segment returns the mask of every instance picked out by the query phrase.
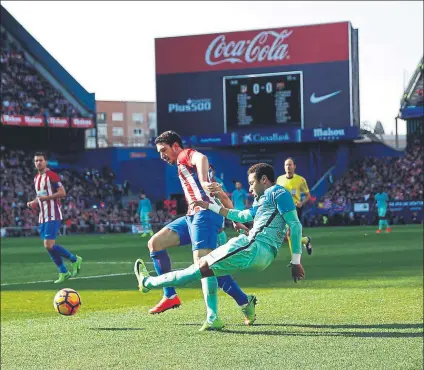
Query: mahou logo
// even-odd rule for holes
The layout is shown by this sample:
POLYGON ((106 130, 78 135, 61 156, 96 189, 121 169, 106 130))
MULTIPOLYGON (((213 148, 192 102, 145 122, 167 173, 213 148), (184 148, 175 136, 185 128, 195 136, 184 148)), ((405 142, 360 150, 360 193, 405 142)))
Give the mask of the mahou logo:
POLYGON ((25 123, 29 126, 40 126, 44 125, 44 121, 43 117, 25 116, 24 119, 25 123))
POLYGON ((53 117, 49 117, 48 122, 50 125, 55 126, 59 126, 61 127, 68 126, 68 120, 67 118, 53 117))
POLYGON ((2 120, 5 124, 12 125, 18 125, 22 123, 22 118, 21 116, 4 115, 2 116, 2 120))
POLYGON ((92 127, 93 123, 91 119, 89 118, 73 118, 72 121, 72 126, 74 127, 87 128, 92 127))
POLYGON ((266 61, 283 61, 288 55, 288 45, 286 40, 293 32, 286 29, 280 32, 272 31, 263 31, 259 33, 251 40, 227 41, 226 36, 222 35, 218 36, 211 42, 206 51, 205 58, 206 63, 211 66, 226 63, 250 63, 266 61))

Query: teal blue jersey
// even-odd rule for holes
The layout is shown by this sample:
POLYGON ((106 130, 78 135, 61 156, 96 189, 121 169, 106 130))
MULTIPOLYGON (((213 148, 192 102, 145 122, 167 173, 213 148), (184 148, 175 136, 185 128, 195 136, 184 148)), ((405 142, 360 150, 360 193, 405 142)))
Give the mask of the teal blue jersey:
MULTIPOLYGON (((285 188, 279 185, 274 185, 265 190, 264 194, 258 199, 254 201, 251 209, 240 211, 234 209, 229 211, 227 218, 234 221, 241 222, 248 222, 253 221, 253 227, 250 231, 248 237, 249 241, 253 240, 264 243, 273 247, 278 251, 283 243, 286 230, 286 221, 284 217, 285 214, 296 209, 292 196, 285 188)), ((299 247, 293 245, 293 253, 301 253, 301 247, 299 242, 299 247)))
POLYGON ((143 198, 145 199, 140 199, 137 211, 137 214, 152 212, 152 206, 150 200, 147 198, 143 198))
POLYGON ((381 192, 383 193, 378 193, 375 195, 375 199, 377 203, 377 207, 382 208, 387 208, 387 202, 389 201, 389 197, 387 193, 385 192, 381 192))
POLYGON ((223 191, 227 193, 227 190, 224 183, 221 179, 216 177, 214 180, 221 185, 223 191))
POLYGON ((237 189, 233 191, 232 196, 232 200, 234 208, 235 209, 239 210, 243 210, 247 207, 245 207, 246 201, 248 198, 247 192, 243 189, 237 190, 237 189))

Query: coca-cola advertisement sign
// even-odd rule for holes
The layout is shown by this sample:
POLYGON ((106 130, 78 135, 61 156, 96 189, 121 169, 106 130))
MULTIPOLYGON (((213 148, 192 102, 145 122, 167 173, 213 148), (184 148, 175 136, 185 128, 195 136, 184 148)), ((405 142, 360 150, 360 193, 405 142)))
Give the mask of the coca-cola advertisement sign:
POLYGON ((155 39, 156 53, 156 74, 165 74, 252 68, 286 65, 343 61, 349 59, 349 22, 338 23, 249 31, 155 39))
POLYGON ((71 127, 74 128, 92 128, 94 127, 94 123, 92 118, 72 118, 71 123, 71 127))
POLYGON ((47 120, 48 125, 49 127, 60 128, 68 128, 69 126, 69 122, 68 118, 58 117, 49 117, 47 120))

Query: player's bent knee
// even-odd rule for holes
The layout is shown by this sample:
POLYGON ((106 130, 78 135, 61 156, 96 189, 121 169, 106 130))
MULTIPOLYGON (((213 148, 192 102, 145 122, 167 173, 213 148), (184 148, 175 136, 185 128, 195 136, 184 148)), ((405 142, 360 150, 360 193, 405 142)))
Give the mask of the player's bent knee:
POLYGON ((158 233, 152 236, 149 240, 147 245, 150 253, 157 252, 164 250, 170 247, 174 247, 180 245, 179 235, 175 232, 166 228, 164 228, 158 233))
POLYGON ((48 250, 52 250, 53 246, 54 246, 55 242, 54 240, 44 240, 44 247, 48 250))
POLYGON ((204 259, 202 258, 198 260, 198 266, 201 273, 202 277, 207 277, 214 276, 214 274, 212 270, 210 268, 208 262, 204 259))
POLYGON ((161 250, 160 245, 161 244, 156 235, 153 235, 148 241, 147 245, 150 252, 150 253, 157 252, 161 250))

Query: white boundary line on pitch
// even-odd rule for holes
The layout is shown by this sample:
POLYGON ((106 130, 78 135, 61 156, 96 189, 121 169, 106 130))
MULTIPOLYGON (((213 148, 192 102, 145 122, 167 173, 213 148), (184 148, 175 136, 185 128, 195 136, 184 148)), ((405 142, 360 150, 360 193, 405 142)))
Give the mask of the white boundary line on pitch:
MULTIPOLYGON (((124 261, 84 261, 84 264, 105 264, 105 265, 109 264, 113 265, 114 264, 134 264, 134 262, 124 261)), ((171 265, 179 265, 183 264, 188 266, 194 262, 190 261, 192 262, 178 261, 180 262, 171 262, 171 265)), ((154 264, 151 262, 145 262, 145 264, 154 264)))
MULTIPOLYGON (((77 277, 68 279, 68 280, 87 279, 94 279, 106 277, 111 277, 120 276, 131 275, 135 273, 133 272, 129 272, 127 273, 123 273, 105 274, 101 275, 85 276, 77 277)), ((6 283, 2 283, 1 286, 22 285, 34 284, 41 283, 49 283, 53 281, 54 280, 42 280, 42 281, 20 282, 6 283)), ((175 262, 172 264, 186 264, 189 262, 175 262)), ((117 262, 120 263, 131 263, 132 265, 132 262, 117 262)), ((152 264, 152 262, 144 262, 147 264, 152 264)), ((96 263, 101 264, 104 262, 93 262, 96 263)), ((151 272, 155 272, 153 271, 148 271, 151 272)), ((104 263, 107 264, 107 262, 104 263)))
MULTIPOLYGON (((134 274, 133 272, 131 273, 123 273, 109 274, 101 275, 89 276, 77 277, 68 279, 68 280, 87 279, 92 279, 106 277, 129 275, 134 274)), ((1 286, 20 285, 34 284, 41 283, 46 283, 53 282, 53 280, 44 280, 42 281, 20 282, 8 283, 2 283, 1 286)))

